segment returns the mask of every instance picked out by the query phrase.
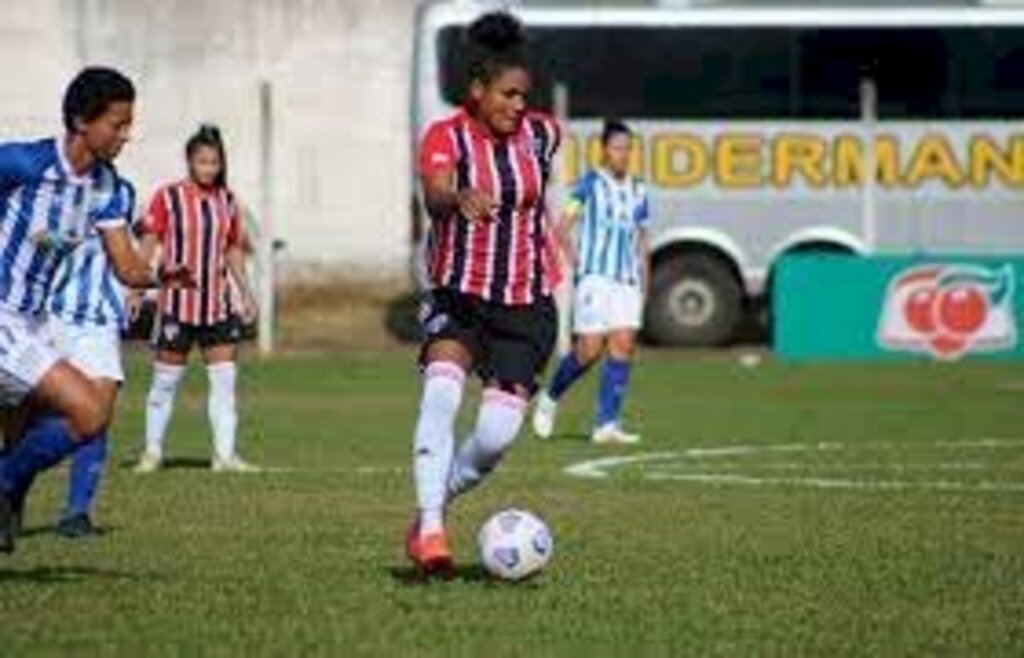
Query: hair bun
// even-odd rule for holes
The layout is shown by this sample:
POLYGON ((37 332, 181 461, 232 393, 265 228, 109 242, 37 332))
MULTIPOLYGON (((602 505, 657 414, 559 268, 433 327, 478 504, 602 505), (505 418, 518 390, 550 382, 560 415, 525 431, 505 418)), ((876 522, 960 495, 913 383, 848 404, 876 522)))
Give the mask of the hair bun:
POLYGON ((522 48, 525 43, 525 32, 522 24, 517 18, 507 11, 496 11, 485 14, 474 21, 468 28, 468 37, 471 43, 488 49, 497 53, 505 52, 522 48))

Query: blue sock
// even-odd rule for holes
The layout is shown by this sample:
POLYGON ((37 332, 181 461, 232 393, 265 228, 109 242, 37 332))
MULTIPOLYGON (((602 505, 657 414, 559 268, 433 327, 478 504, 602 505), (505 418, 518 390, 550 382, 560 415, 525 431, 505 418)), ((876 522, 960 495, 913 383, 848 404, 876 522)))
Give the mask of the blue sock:
POLYGON ((556 400, 560 399, 576 380, 577 381, 590 367, 581 365, 574 352, 569 352, 561 360, 554 376, 548 389, 548 394, 552 399, 556 400))
POLYGON ((597 427, 602 427, 607 424, 618 421, 629 380, 631 364, 627 361, 608 358, 605 362, 600 383, 597 418, 597 427))
POLYGON ((26 494, 37 474, 57 464, 72 453, 79 447, 79 443, 72 440, 69 429, 63 418, 49 414, 41 414, 31 419, 21 440, 0 463, 0 489, 9 496, 22 497, 26 494))
POLYGON ((65 518, 70 517, 89 514, 100 483, 108 452, 108 441, 105 434, 82 446, 73 456, 70 470, 69 483, 65 513, 65 518))

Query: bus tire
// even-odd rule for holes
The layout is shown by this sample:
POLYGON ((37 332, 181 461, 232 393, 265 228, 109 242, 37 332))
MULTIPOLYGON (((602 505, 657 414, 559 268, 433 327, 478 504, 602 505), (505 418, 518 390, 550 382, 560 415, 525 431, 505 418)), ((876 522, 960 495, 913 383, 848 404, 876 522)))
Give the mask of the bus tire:
POLYGON ((711 347, 726 344, 733 338, 743 312, 743 289, 728 264, 710 254, 692 252, 669 258, 655 266, 645 313, 645 325, 648 338, 656 344, 687 347, 711 347))

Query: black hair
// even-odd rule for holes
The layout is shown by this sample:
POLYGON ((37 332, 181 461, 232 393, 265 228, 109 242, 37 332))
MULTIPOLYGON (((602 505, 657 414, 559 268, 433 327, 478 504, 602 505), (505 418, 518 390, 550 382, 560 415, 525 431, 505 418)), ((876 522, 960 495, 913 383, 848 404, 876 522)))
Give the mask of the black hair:
POLYGON ((196 150, 202 147, 209 147, 214 149, 218 152, 221 163, 221 168, 215 180, 215 186, 222 187, 227 187, 227 163, 226 152, 220 130, 215 124, 201 124, 198 130, 186 142, 185 150, 186 158, 190 160, 196 150))
POLYGON ((125 75, 114 69, 105 67, 87 67, 79 72, 66 88, 62 105, 63 122, 69 133, 76 130, 75 121, 91 122, 105 113, 114 102, 134 102, 136 93, 133 83, 125 75))
POLYGON ((526 64, 525 46, 526 38, 522 23, 513 15, 505 11, 496 11, 482 15, 470 24, 466 32, 466 50, 468 57, 468 77, 470 82, 488 83, 501 73, 510 68, 524 68, 526 64))
POLYGON ((632 136, 632 131, 626 123, 618 119, 609 118, 605 120, 602 132, 601 141, 602 145, 606 146, 612 138, 618 135, 623 135, 632 136))

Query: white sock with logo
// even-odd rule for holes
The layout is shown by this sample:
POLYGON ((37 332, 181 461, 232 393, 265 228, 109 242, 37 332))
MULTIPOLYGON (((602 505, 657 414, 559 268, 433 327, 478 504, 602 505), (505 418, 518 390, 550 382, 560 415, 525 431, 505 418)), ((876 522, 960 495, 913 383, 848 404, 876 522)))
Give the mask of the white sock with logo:
POLYGON ((431 534, 444 528, 444 507, 447 496, 447 486, 454 450, 454 426, 461 402, 466 373, 456 363, 439 361, 429 364, 425 370, 419 416, 414 435, 414 455, 413 472, 420 518, 420 534, 431 534))
POLYGON ((175 393, 185 370, 184 366, 159 363, 154 364, 153 377, 146 405, 146 453, 162 459, 163 448, 167 427, 173 412, 175 393))
POLYGON ((496 467, 518 434, 523 422, 527 401, 515 395, 495 388, 485 390, 474 430, 461 447, 454 464, 449 482, 449 495, 453 498, 475 487, 496 467))

